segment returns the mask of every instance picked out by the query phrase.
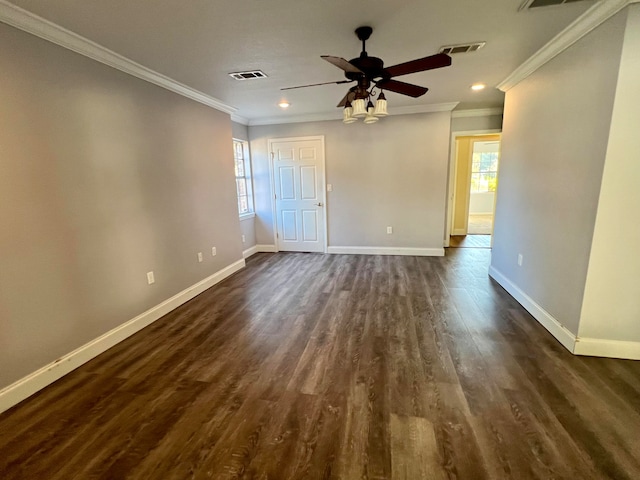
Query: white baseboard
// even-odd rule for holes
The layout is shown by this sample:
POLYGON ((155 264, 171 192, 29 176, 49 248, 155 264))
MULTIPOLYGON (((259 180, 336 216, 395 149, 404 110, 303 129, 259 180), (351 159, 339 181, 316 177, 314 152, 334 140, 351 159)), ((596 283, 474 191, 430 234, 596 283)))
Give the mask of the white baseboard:
POLYGON ((258 250, 257 245, 255 245, 243 251, 243 258, 245 258, 245 259, 255 254, 256 253, 258 253, 258 250))
POLYGON ((347 246, 341 247, 335 246, 328 247, 328 254, 353 254, 376 255, 387 255, 410 256, 444 256, 444 248, 415 248, 393 247, 359 247, 347 246))
POLYGON ((523 291, 500 272, 492 266, 489 269, 489 275, 495 280, 515 299, 542 325, 565 347, 572 353, 575 353, 576 340, 576 336, 566 328, 548 312, 538 304, 523 291))
POLYGON ((191 286, 152 308, 49 364, 25 377, 0 390, 0 413, 12 407, 115 345, 144 328, 176 308, 244 267, 246 262, 242 259, 191 286))
POLYGON ((467 235, 467 230, 465 229, 452 229, 452 231, 451 235, 456 236, 460 236, 467 235))
POLYGON ((278 252, 276 245, 266 245, 258 244, 257 246, 256 244, 257 252, 262 252, 273 253, 278 252))
POLYGON ((633 360, 640 360, 640 342, 621 341, 578 337, 575 347, 574 353, 578 355, 615 358, 633 360))

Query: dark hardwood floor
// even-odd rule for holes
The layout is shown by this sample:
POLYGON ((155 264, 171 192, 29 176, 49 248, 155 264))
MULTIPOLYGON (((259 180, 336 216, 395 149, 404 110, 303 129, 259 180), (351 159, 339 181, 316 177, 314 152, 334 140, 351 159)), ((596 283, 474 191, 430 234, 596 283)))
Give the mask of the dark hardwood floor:
POLYGON ((0 416, 0 478, 5 479, 362 479, 640 479, 640 362, 573 357, 487 275, 489 249, 449 249, 443 258, 297 254, 258 254, 249 259, 247 268, 0 416))

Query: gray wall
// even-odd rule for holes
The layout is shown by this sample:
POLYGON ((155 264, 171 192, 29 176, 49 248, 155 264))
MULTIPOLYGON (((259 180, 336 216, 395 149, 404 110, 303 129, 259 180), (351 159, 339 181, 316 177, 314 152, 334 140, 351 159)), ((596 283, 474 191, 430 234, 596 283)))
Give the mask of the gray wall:
POLYGON ((229 116, 0 23, 0 319, 0 387, 8 385, 242 258, 232 155, 232 131, 229 116), (147 286, 146 271, 155 271, 156 285, 147 286), (204 252, 205 262, 197 263, 196 252, 204 252), (217 247, 218 256, 210 256, 212 245, 217 247))
POLYGON ((450 132, 450 112, 393 116, 387 117, 372 125, 360 123, 348 125, 335 121, 249 127, 254 170, 256 205, 256 234, 258 244, 274 244, 274 239, 269 170, 268 139, 316 135, 324 135, 326 151, 326 181, 333 185, 333 191, 327 193, 328 246, 430 248, 441 248, 443 244, 445 217, 445 203, 450 132), (393 235, 386 235, 386 226, 393 226, 393 235))
MULTIPOLYGON (((243 249, 246 250, 256 245, 255 224, 255 220, 253 216, 242 218, 240 221, 241 234, 244 235, 243 249)), ((232 122, 232 134, 234 139, 249 141, 249 135, 248 126, 236 122, 232 122)))
POLYGON ((255 218, 256 217, 252 216, 247 218, 242 218, 240 221, 240 225, 241 233, 244 237, 244 241, 242 245, 243 249, 246 250, 256 245, 255 222, 255 218))
POLYGON ((516 285, 573 333, 577 334, 610 124, 624 29, 624 16, 620 14, 598 28, 507 92, 504 116, 500 178, 498 190, 492 259, 492 266, 516 285), (525 257, 522 267, 517 266, 519 252, 525 257))
POLYGON ((502 115, 488 115, 490 116, 470 117, 462 117, 452 118, 451 127, 452 132, 482 131, 493 130, 501 130, 503 118, 502 115))
POLYGON ((233 121, 231 122, 232 128, 232 135, 234 139, 249 141, 249 137, 248 126, 233 121))

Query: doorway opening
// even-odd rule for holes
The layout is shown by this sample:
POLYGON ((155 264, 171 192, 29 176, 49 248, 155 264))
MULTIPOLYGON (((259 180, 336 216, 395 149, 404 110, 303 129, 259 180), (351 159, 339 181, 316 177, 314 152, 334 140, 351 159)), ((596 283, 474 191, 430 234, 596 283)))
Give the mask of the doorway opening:
POLYGON ((497 186, 500 149, 500 135, 495 133, 490 135, 468 135, 455 137, 455 150, 451 208, 451 213, 449 247, 460 247, 490 248, 492 239, 494 214, 495 210, 495 198, 497 186))

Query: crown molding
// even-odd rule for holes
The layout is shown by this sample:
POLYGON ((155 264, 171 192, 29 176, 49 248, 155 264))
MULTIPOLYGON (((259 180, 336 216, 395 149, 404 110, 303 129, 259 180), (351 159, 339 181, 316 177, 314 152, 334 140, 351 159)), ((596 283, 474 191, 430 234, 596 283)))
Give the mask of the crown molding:
POLYGON ((237 109, 224 103, 219 100, 194 89, 139 64, 67 29, 12 4, 4 0, 0 0, 0 21, 9 25, 109 66, 123 72, 161 87, 185 97, 229 114, 233 114, 237 109))
POLYGON ((458 106, 459 102, 448 102, 450 103, 445 103, 421 105, 415 105, 396 107, 390 109, 389 115, 399 115, 414 114, 425 113, 446 112, 450 112, 458 106))
POLYGON ((243 125, 248 126, 250 121, 248 118, 241 116, 235 113, 231 113, 230 118, 231 116, 231 120, 235 122, 243 125))
MULTIPOLYGON (((250 119, 248 125, 253 126, 299 123, 303 123, 320 121, 343 120, 342 109, 332 112, 327 112, 315 114, 294 115, 275 117, 266 117, 254 119, 250 119)), ((449 112, 453 110, 458 104, 458 102, 445 103, 398 107, 389 109, 389 116, 424 113, 449 112)))
POLYGON ((554 37, 520 66, 496 87, 505 93, 545 64, 568 48, 631 3, 636 3, 640 0, 601 0, 554 37))
POLYGON ((458 110, 452 112, 452 118, 480 117, 491 116, 503 115, 503 107, 497 107, 495 108, 474 109, 464 110, 458 110))
POLYGON ((278 124, 303 123, 321 121, 342 120, 342 109, 338 112, 327 112, 314 114, 292 115, 273 117, 264 117, 249 120, 249 126, 275 125, 278 124))

